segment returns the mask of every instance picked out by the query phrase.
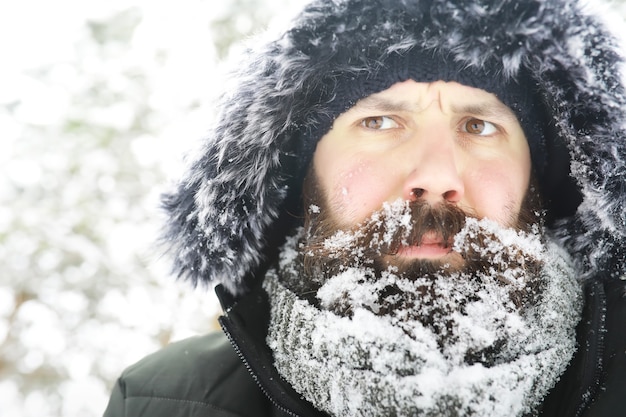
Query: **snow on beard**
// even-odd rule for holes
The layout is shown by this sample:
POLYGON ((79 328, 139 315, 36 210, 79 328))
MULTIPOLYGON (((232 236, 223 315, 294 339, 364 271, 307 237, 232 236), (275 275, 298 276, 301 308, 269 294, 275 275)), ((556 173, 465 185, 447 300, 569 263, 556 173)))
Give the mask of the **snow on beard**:
POLYGON ((350 229, 342 229, 337 225, 325 204, 310 204, 305 223, 306 232, 301 241, 301 249, 303 269, 313 282, 321 284, 328 278, 350 267, 371 267, 379 277, 381 271, 389 271, 408 278, 454 271, 467 272, 480 271, 494 275, 500 280, 508 281, 514 273, 512 269, 519 266, 524 269, 541 267, 533 261, 536 254, 527 254, 519 244, 524 236, 533 240, 543 239, 542 213, 538 208, 537 198, 531 188, 527 195, 518 218, 514 220, 515 228, 507 228, 486 220, 478 222, 476 217, 453 204, 443 203, 433 206, 424 201, 407 201, 399 199, 392 203, 383 203, 383 207, 363 222, 350 229), (435 237, 451 252, 440 259, 421 259, 396 256, 401 247, 421 246, 424 236, 435 237), (509 239, 511 233, 519 238, 509 239))
POLYGON ((512 319, 539 302, 544 282, 541 273, 544 249, 540 215, 528 197, 515 228, 504 228, 491 220, 474 218, 450 203, 433 207, 426 203, 401 201, 386 204, 361 224, 350 230, 337 230, 326 214, 326 207, 313 206, 299 252, 302 271, 306 278, 293 289, 307 297, 311 303, 338 315, 350 317, 356 309, 363 308, 381 316, 387 316, 408 335, 417 337, 416 329, 425 327, 433 334, 442 352, 449 357, 462 357, 465 363, 480 362, 488 366, 505 359, 512 319), (424 234, 437 235, 462 259, 461 263, 435 260, 414 260, 397 262, 394 256, 401 246, 418 246, 424 234), (490 336, 485 340, 473 340, 481 334, 474 334, 478 322, 490 336))

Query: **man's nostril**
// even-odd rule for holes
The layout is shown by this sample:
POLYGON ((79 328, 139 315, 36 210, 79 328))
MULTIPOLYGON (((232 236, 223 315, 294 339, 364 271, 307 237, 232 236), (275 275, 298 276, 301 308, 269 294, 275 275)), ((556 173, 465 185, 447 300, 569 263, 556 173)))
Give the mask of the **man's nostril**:
POLYGON ((420 188, 413 188, 410 193, 413 197, 418 199, 422 197, 424 195, 425 191, 424 189, 420 188))

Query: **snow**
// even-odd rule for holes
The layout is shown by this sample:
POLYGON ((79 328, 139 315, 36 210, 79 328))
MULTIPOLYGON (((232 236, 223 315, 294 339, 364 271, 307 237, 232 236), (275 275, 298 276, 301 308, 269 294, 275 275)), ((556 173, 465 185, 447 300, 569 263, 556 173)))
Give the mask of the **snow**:
POLYGON ((30 0, 0 4, 0 48, 3 52, 0 80, 0 260, 0 415, 10 417, 101 417, 114 383, 124 368, 173 340, 215 330, 219 305, 209 289, 193 289, 169 276, 169 264, 154 245, 160 224, 159 195, 182 168, 183 153, 210 127, 210 102, 219 86, 216 62, 229 51, 229 42, 248 33, 237 33, 232 19, 244 12, 249 17, 237 19, 252 31, 288 9, 288 1, 276 0, 250 4, 248 10, 237 10, 239 2, 227 0, 219 2, 219 16, 215 1, 185 0, 173 4, 140 0, 87 3, 74 0, 55 2, 30 0))
MULTIPOLYGON (((574 331, 582 306, 581 288, 568 255, 553 243, 544 243, 538 228, 528 233, 503 227, 490 220, 468 219, 462 230, 456 235, 453 249, 461 253, 476 252, 493 261, 492 270, 467 273, 462 270, 421 276, 402 276, 392 269, 376 272, 364 261, 357 261, 363 250, 355 246, 361 231, 341 231, 328 238, 327 247, 357 259, 354 266, 347 266, 322 280, 322 285, 315 293, 318 304, 314 305, 292 293, 278 279, 304 281, 290 265, 296 258, 299 237, 303 231, 288 240, 281 259, 281 278, 270 273, 265 285, 272 300, 272 320, 268 342, 274 353, 277 369, 304 397, 332 415, 353 416, 428 414, 451 414, 444 404, 455 404, 480 416, 522 415, 532 409, 562 373, 575 349, 574 331), (542 273, 538 275, 526 266, 536 261, 543 263, 542 273), (521 305, 516 304, 514 295, 529 290, 521 305), (484 246, 475 244, 477 237, 484 246)), ((384 222, 394 228, 406 223, 406 203, 396 202, 385 206, 364 223, 384 222)), ((388 236, 380 239, 388 243, 388 236)))
MULTIPOLYGON (((193 291, 167 275, 169 267, 152 244, 159 224, 158 196, 169 178, 176 178, 181 166, 181 153, 203 134, 210 122, 208 98, 215 94, 215 85, 221 83, 214 62, 230 52, 225 34, 242 38, 255 22, 273 22, 276 15, 290 14, 300 0, 246 2, 253 10, 232 10, 240 1, 184 0, 172 3, 141 0, 100 2, 27 0, 0 4, 0 50, 4 51, 0 73, 0 225, 0 357, 0 415, 11 417, 88 417, 101 415, 115 379, 125 367, 169 342, 213 329, 218 307, 213 297, 202 290, 193 291)), ((353 271, 346 271, 319 291, 321 299, 330 306, 335 296, 344 290, 350 303, 362 302, 354 317, 372 331, 357 337, 373 339, 383 322, 374 315, 378 305, 372 294, 382 288, 372 283, 372 293, 360 291, 353 271)), ((465 331, 473 334, 477 344, 484 345, 493 339, 493 331, 475 328, 461 317, 454 317, 465 331)), ((447 379, 434 367, 423 372, 424 389, 441 387, 447 379)), ((504 315, 499 318, 509 332, 522 331, 525 322, 517 315, 504 315)), ((559 312, 539 310, 532 313, 549 329, 559 312)), ((480 366, 464 369, 457 377, 481 379, 480 366)), ((409 291, 413 283, 398 280, 390 272, 385 281, 409 291)), ((375 362, 376 370, 386 367, 381 355, 375 362)), ((471 306, 471 315, 486 314, 477 306, 471 306)), ((350 241, 345 235, 337 243, 350 241)), ((602 201, 591 195, 589 201, 602 201)), ((535 244, 529 240, 527 251, 535 244)))

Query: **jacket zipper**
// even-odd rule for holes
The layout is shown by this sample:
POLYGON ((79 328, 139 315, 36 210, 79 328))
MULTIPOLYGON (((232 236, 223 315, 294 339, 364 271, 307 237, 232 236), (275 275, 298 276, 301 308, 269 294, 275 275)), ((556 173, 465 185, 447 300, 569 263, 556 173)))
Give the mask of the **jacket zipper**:
POLYGON ((275 408, 288 415, 294 417, 300 417, 299 415, 281 405, 270 395, 256 375, 249 364, 248 361, 241 351, 231 334, 224 323, 220 319, 220 325, 223 331, 227 337, 230 343, 250 374, 257 385, 262 392, 275 408))

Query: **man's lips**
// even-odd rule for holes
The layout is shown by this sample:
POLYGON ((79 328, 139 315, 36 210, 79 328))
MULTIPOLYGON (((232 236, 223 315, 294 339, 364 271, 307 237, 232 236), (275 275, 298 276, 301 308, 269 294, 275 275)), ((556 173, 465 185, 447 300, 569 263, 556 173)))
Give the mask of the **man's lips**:
POLYGON ((451 252, 451 246, 440 237, 432 234, 428 234, 423 236, 418 245, 400 245, 397 255, 401 257, 425 259, 436 259, 445 256, 451 252))

